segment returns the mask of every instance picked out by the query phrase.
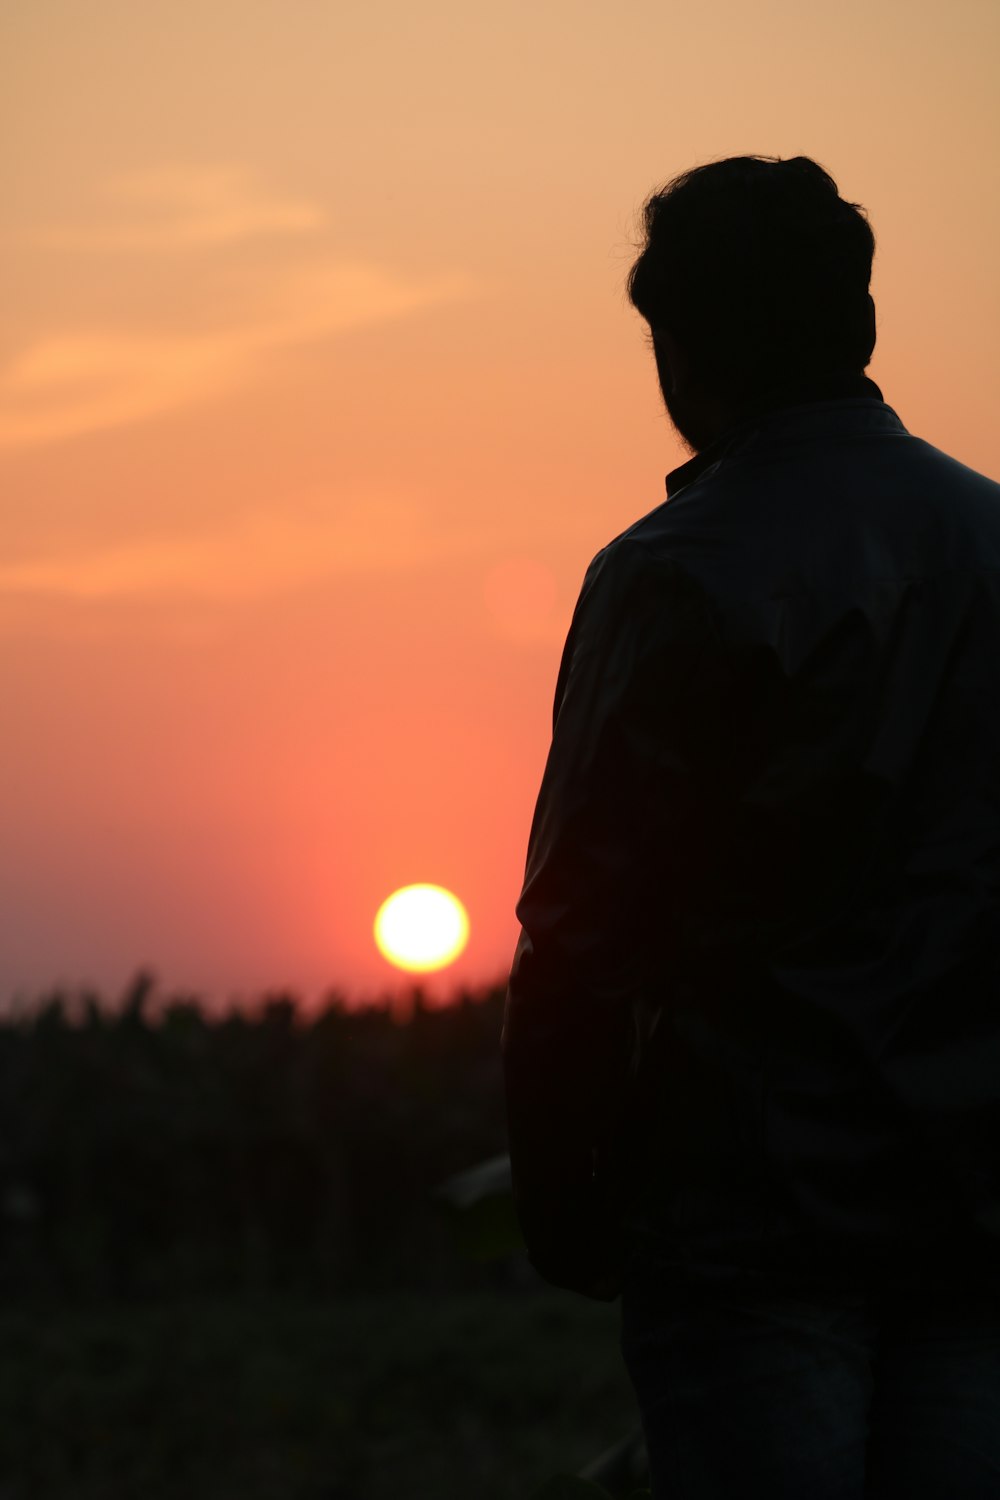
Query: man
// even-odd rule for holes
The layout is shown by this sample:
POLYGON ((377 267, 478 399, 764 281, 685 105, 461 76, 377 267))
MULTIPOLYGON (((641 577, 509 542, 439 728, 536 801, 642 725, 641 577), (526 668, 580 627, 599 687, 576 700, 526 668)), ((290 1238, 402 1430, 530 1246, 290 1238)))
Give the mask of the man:
POLYGON ((622 1350, 641 1408, 655 1496, 1000 1496, 1000 486, 911 434, 865 372, 877 338, 870 280, 875 240, 865 215, 810 158, 735 157, 686 172, 646 201, 644 246, 629 275, 629 298, 647 322, 666 410, 692 458, 666 476, 667 500, 600 550, 585 575, 556 682, 552 742, 532 824, 501 1040, 515 1201, 530 1260, 547 1281, 601 1301, 623 1296, 622 1350))

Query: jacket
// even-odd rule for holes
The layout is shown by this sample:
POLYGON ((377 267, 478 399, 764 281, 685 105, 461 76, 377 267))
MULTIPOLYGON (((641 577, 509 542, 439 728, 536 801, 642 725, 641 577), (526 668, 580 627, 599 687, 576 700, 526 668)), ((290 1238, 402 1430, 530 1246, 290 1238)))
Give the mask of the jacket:
POLYGON ((515 1205, 530 1260, 547 1281, 604 1301, 617 1297, 628 1252, 643 1249, 703 1282, 817 1285, 924 1267, 1000 1269, 1000 485, 910 433, 867 376, 829 376, 770 394, 695 457, 666 475, 667 499, 598 551, 586 572, 558 668, 551 743, 531 827, 500 1041, 515 1205))

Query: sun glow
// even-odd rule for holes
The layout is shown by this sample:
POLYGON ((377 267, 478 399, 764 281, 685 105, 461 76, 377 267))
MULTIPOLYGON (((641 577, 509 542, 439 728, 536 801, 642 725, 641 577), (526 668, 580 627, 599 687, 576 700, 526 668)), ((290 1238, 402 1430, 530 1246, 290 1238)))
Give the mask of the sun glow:
POLYGON ((448 890, 432 884, 415 884, 397 890, 380 907, 374 922, 375 942, 381 953, 395 966, 410 971, 425 972, 442 968, 454 961, 466 946, 469 933, 469 920, 463 904, 448 890))

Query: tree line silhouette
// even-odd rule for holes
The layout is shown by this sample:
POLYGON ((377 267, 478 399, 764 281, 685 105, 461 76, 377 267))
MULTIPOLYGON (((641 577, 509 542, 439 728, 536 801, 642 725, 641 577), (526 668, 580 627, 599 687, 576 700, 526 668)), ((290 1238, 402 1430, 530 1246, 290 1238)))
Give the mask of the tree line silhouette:
POLYGON ((506 1127, 499 1046, 504 994, 502 985, 462 993, 446 1008, 429 1008, 419 986, 413 989, 410 1019, 403 1024, 385 1007, 351 1010, 337 992, 309 1015, 290 992, 268 992, 253 1010, 214 1015, 195 997, 179 997, 154 1004, 155 977, 140 970, 116 1006, 93 994, 54 993, 0 1022, 0 1282, 7 1297, 136 1298, 279 1292, 336 1294, 390 1285, 440 1289, 483 1284, 484 1273, 507 1285, 525 1272, 503 1256, 486 1266, 456 1254, 454 1233, 435 1195, 442 1182, 506 1151, 506 1127))

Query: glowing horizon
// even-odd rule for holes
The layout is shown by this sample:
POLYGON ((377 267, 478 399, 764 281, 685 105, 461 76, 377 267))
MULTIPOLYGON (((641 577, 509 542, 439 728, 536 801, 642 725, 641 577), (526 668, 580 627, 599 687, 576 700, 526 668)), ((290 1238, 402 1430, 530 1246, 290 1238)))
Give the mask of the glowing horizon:
POLYGON ((432 878, 459 896, 471 919, 466 947, 426 983, 433 991, 487 983, 510 967, 531 816, 547 752, 559 656, 587 563, 611 538, 664 500, 663 476, 688 457, 664 415, 643 325, 623 297, 646 193, 701 161, 748 152, 814 156, 872 219, 878 340, 869 373, 909 430, 981 472, 998 475, 995 273, 1000 207, 982 188, 983 141, 997 140, 993 74, 1000 14, 965 0, 948 22, 892 4, 808 13, 781 0, 678 14, 648 0, 631 13, 517 1, 500 13, 438 0, 428 8, 214 3, 200 8, 49 0, 3 17, 9 180, 0 245, 9 297, 0 368, 0 447, 6 533, 0 561, 0 655, 5 702, 0 997, 88 985, 117 994, 139 968, 152 968, 170 990, 379 994, 389 982, 371 922, 387 893, 432 878), (947 213, 934 195, 945 174, 947 213))

